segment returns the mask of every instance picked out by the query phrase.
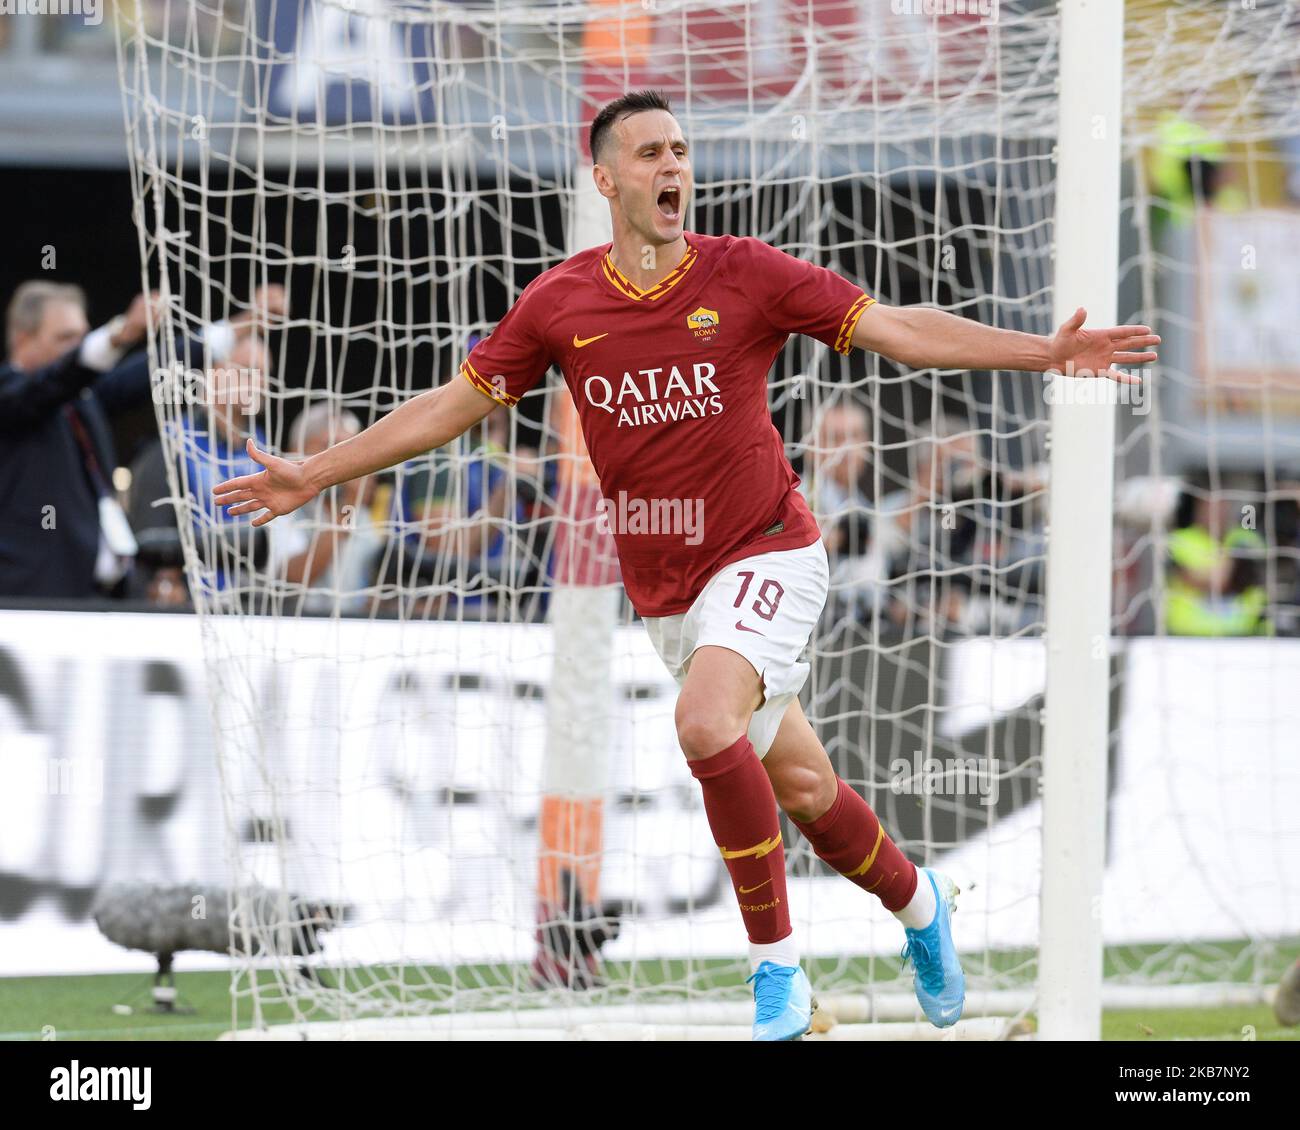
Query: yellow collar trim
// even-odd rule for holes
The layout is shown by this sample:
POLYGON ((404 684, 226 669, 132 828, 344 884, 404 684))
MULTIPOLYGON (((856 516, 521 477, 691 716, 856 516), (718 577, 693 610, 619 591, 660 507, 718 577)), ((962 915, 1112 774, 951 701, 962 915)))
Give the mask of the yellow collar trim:
POLYGON ((635 301, 657 301, 682 279, 698 257, 698 252, 696 248, 688 244, 686 252, 675 268, 654 286, 646 290, 642 290, 630 282, 614 265, 607 251, 603 257, 601 265, 605 275, 612 285, 622 293, 635 301))

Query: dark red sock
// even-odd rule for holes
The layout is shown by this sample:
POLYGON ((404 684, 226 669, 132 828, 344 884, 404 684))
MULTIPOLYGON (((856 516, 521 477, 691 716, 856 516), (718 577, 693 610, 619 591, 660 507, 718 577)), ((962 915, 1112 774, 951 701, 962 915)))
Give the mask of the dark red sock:
POLYGON ((888 910, 897 911, 906 906, 915 892, 918 873, 916 868, 885 833, 874 811, 849 785, 837 776, 838 793, 829 810, 816 820, 807 824, 793 821, 813 847, 816 854, 838 872, 865 890, 876 895, 888 910))
POLYGON ((750 942, 762 944, 780 941, 791 933, 784 858, 777 807, 771 783, 747 736, 742 735, 735 743, 713 756, 688 763, 694 776, 700 781, 707 818, 732 880, 750 942))

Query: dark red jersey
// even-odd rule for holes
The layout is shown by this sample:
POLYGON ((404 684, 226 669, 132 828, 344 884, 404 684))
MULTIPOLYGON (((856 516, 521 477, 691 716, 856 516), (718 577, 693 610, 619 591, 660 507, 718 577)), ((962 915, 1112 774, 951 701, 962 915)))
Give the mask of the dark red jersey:
POLYGON ((511 406, 555 364, 560 368, 577 407, 588 451, 602 487, 604 516, 614 536, 628 598, 643 617, 683 613, 719 567, 759 552, 804 547, 820 536, 770 415, 766 386, 771 366, 791 333, 804 333, 845 354, 861 313, 873 302, 857 285, 755 239, 686 234, 687 250, 678 266, 652 289, 639 291, 612 264, 609 244, 579 253, 533 280, 492 333, 475 347, 460 370, 481 392, 511 406))

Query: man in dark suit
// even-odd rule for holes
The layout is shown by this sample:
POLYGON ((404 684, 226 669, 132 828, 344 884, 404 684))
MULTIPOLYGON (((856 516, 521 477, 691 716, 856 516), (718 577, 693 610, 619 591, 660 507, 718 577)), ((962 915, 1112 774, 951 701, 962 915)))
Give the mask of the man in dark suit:
POLYGON ((0 365, 0 596, 87 597, 97 593, 97 576, 112 580, 114 547, 101 543, 100 497, 111 492, 111 477, 115 463, 108 417, 146 401, 150 394, 148 359, 143 351, 122 365, 125 352, 143 341, 146 333, 146 296, 137 296, 125 314, 89 333, 83 292, 76 286, 31 281, 17 288, 6 316, 7 363, 0 365))
MULTIPOLYGON (((0 596, 89 597, 112 585, 121 575, 122 555, 101 530, 101 497, 113 497, 111 478, 116 461, 108 418, 149 401, 152 387, 147 351, 126 352, 143 343, 147 330, 146 295, 138 296, 125 314, 89 333, 83 292, 77 287, 38 281, 20 285, 9 305, 6 326, 9 361, 0 368, 0 596)), ((257 288, 252 305, 227 321, 204 326, 197 337, 181 336, 175 354, 189 367, 224 357, 246 336, 285 312, 284 287, 270 285, 257 288)), ((125 517, 120 518, 128 542, 132 541, 125 517)))

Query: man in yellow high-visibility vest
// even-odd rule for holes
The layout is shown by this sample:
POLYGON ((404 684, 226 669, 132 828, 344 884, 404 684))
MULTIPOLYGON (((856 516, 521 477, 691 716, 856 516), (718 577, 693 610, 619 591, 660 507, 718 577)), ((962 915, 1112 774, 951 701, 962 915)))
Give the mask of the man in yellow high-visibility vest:
POLYGON ((1267 545, 1256 531, 1231 522, 1231 503, 1223 499, 1198 499, 1196 519, 1189 525, 1171 532, 1169 539, 1169 566, 1165 598, 1165 623, 1168 634, 1188 636, 1239 636, 1272 634, 1273 628, 1267 617, 1267 592, 1258 580, 1259 566, 1267 545))

